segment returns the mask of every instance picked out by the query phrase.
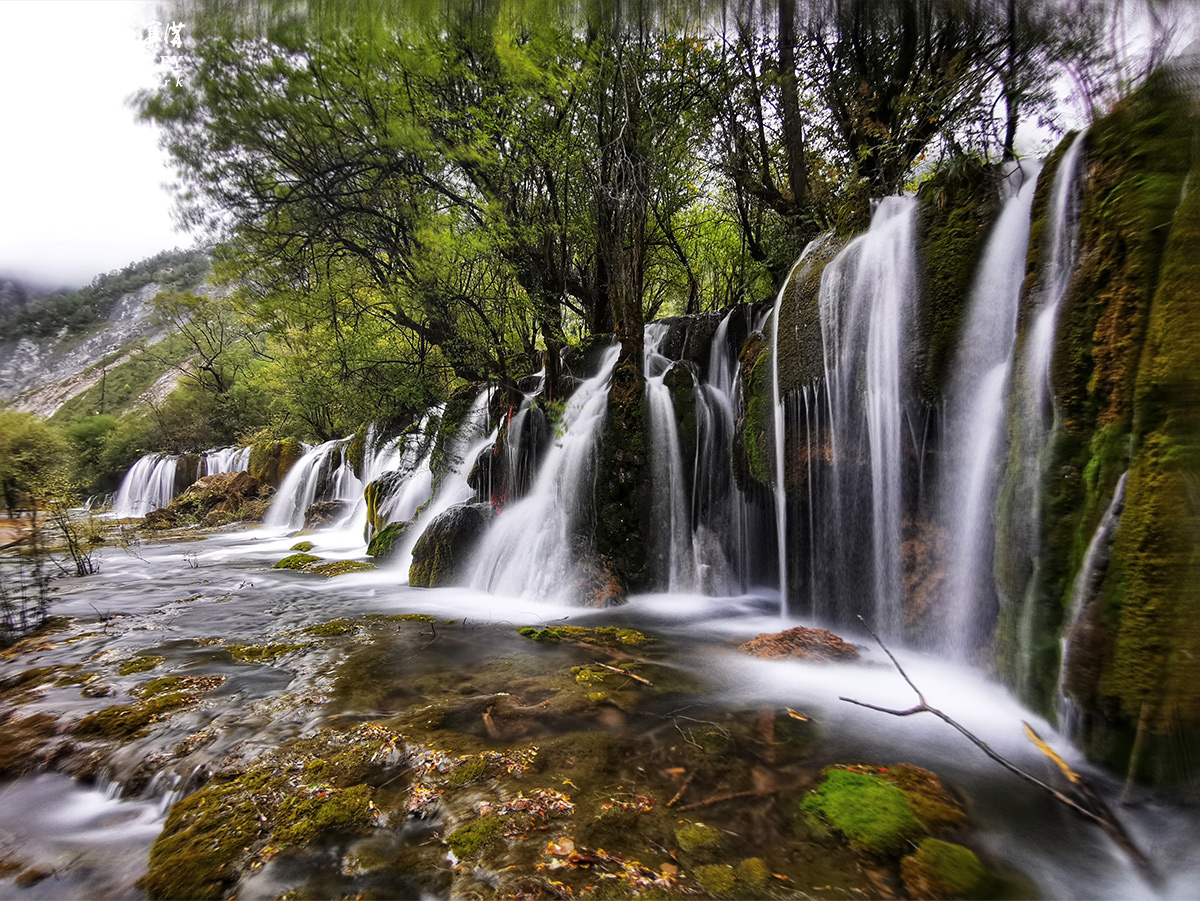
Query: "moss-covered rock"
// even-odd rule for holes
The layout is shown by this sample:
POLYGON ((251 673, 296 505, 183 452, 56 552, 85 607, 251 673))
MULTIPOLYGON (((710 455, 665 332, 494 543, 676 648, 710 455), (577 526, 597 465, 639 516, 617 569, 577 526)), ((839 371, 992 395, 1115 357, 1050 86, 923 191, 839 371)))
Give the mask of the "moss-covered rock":
POLYGON ((846 837, 855 848, 874 854, 895 854, 903 850, 911 840, 921 834, 922 827, 902 790, 877 776, 841 769, 830 769, 819 787, 802 802, 801 807, 806 812, 818 816, 832 828, 846 837))
POLYGON ((310 552, 315 546, 313 542, 305 540, 297 543, 291 546, 290 550, 305 553, 310 552))
POLYGON ((987 872, 975 854, 965 847, 933 838, 926 838, 921 843, 916 853, 906 857, 900 862, 905 887, 913 899, 930 899, 969 898, 975 896, 986 884, 987 872))
POLYGON ((375 532, 368 543, 366 554, 375 558, 381 562, 392 559, 402 546, 402 540, 411 524, 407 522, 396 522, 385 525, 381 530, 375 532))
POLYGON ((303 570, 322 561, 322 557, 303 552, 299 552, 290 555, 280 560, 271 567, 277 569, 282 569, 303 570))
POLYGON ((415 587, 433 587, 457 584, 465 577, 467 565, 475 548, 495 514, 490 505, 468 503, 453 506, 440 514, 430 522, 413 547, 412 562, 409 573, 409 584, 415 587))
POLYGON ((331 578, 349 573, 370 571, 376 568, 374 564, 363 561, 351 560, 341 560, 322 563, 313 564, 305 568, 306 572, 331 578))
POLYGON ((192 484, 163 511, 157 511, 160 515, 165 514, 168 521, 167 528, 183 522, 217 525, 233 522, 261 520, 273 494, 272 486, 245 472, 231 472, 204 476, 192 484))
POLYGON ((594 547, 594 552, 581 552, 581 559, 602 559, 617 578, 632 591, 647 590, 653 577, 650 541, 658 531, 653 525, 650 493, 648 489, 647 416, 645 411, 644 382, 639 360, 621 359, 615 368, 607 403, 607 412, 597 449, 597 473, 594 482, 593 522, 587 517, 581 518, 573 539, 581 549, 594 547))
POLYGON ((268 437, 264 437, 252 443, 248 469, 248 473, 257 480, 276 489, 290 470, 303 456, 305 451, 303 443, 290 439, 274 440, 268 437))

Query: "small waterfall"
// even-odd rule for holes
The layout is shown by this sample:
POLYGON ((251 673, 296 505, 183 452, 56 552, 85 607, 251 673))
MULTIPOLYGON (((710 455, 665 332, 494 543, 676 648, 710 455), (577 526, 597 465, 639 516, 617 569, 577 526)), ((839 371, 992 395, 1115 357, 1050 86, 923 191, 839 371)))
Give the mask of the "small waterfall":
POLYGON ((292 530, 303 528, 306 512, 311 505, 319 501, 351 501, 362 495, 362 487, 346 457, 347 447, 353 436, 338 439, 333 439, 311 449, 289 470, 264 518, 264 527, 292 530))
POLYGON ((232 472, 241 472, 249 469, 250 447, 240 448, 228 447, 206 451, 202 456, 199 476, 204 476, 232 472))
MULTIPOLYGON (((405 581, 412 562, 412 551, 422 534, 439 515, 455 505, 470 500, 475 493, 468 483, 468 477, 477 457, 487 446, 495 442, 496 430, 488 431, 488 411, 493 389, 486 385, 473 400, 470 408, 450 440, 443 442, 444 454, 448 461, 425 508, 421 510, 415 524, 405 535, 397 560, 405 581)), ((429 454, 423 462, 427 470, 434 450, 432 441, 429 454)), ((446 426, 444 419, 441 428, 446 426)))
POLYGON ((684 470, 673 400, 664 379, 672 363, 658 351, 669 327, 664 323, 650 323, 645 326, 643 370, 646 378, 645 387, 650 428, 651 487, 654 494, 653 508, 666 518, 658 534, 659 550, 659 580, 670 592, 695 590, 694 563, 691 553, 691 526, 684 470))
POLYGON ((119 487, 113 506, 113 516, 117 518, 141 517, 152 511, 168 505, 175 496, 176 471, 179 458, 175 455, 152 453, 142 457, 132 466, 119 487))
POLYGON ((591 502, 589 487, 595 471, 594 454, 601 427, 606 415, 608 392, 620 349, 616 344, 606 351, 598 374, 582 383, 567 401, 562 418, 562 434, 549 449, 535 483, 526 497, 504 509, 485 535, 474 557, 470 585, 495 594, 567 601, 574 581, 574 553, 572 530, 582 504, 591 502))
POLYGON ((772 331, 772 377, 775 465, 775 493, 777 548, 779 567, 780 615, 786 617, 788 609, 788 552, 786 473, 786 413, 784 399, 781 395, 779 372, 779 328, 782 304, 794 273, 818 242, 810 242, 791 268, 779 289, 773 311, 774 327, 772 331))
MULTIPOLYGON (((1050 435, 1054 412, 1049 376, 1058 313, 1075 269, 1082 188, 1080 178, 1086 129, 1079 132, 1063 156, 1054 179, 1045 258, 1041 274, 1035 317, 1020 352, 1015 433, 1011 436, 1016 452, 1010 455, 1019 467, 1014 505, 1020 512, 1012 524, 1014 544, 1018 552, 1033 563, 1033 572, 1027 583, 1026 593, 1037 591, 1040 549, 1042 540, 1042 455, 1050 435)), ((1023 602, 1018 626, 1020 690, 1028 691, 1027 681, 1033 667, 1030 655, 1034 642, 1034 605, 1028 597, 1023 602)))
POLYGON ((533 402, 541 395, 545 376, 536 391, 525 394, 516 410, 510 414, 505 433, 506 437, 504 451, 506 455, 504 469, 506 477, 504 495, 501 499, 504 503, 511 503, 525 496, 535 482, 539 466, 539 451, 549 439, 549 425, 544 410, 533 402))
POLYGON ((973 286, 961 342, 955 357, 947 392, 943 454, 946 461, 940 471, 939 501, 941 508, 939 519, 947 534, 946 603, 940 639, 943 652, 964 660, 985 642, 989 619, 996 607, 990 552, 993 540, 991 521, 997 484, 998 448, 1004 423, 1005 393, 1010 371, 1021 285, 1025 271, 1032 203, 1039 168, 1027 173, 1018 167, 1008 177, 1010 194, 987 242, 973 286))
MULTIPOLYGON (((914 197, 888 197, 878 205, 868 232, 852 241, 822 272, 819 300, 827 397, 805 397, 807 423, 819 423, 817 446, 807 450, 829 460, 827 483, 812 486, 816 516, 809 556, 820 564, 810 575, 816 582, 811 593, 822 605, 812 612, 844 620, 861 609, 883 636, 897 636, 903 619, 900 567, 904 394, 902 340, 916 292, 914 230, 917 203, 914 197)), ((777 481, 783 482, 782 464, 777 461, 777 481)), ((782 405, 777 405, 777 427, 783 418, 782 405)))
POLYGON ((1109 554, 1124 505, 1126 483, 1128 472, 1124 472, 1118 481, 1112 498, 1093 535, 1074 583, 1065 627, 1062 631, 1060 672, 1055 694, 1060 728, 1066 736, 1073 737, 1077 731, 1077 710, 1066 689, 1066 682, 1072 662, 1073 645, 1077 642, 1088 618, 1088 607, 1097 597, 1108 568, 1109 554))

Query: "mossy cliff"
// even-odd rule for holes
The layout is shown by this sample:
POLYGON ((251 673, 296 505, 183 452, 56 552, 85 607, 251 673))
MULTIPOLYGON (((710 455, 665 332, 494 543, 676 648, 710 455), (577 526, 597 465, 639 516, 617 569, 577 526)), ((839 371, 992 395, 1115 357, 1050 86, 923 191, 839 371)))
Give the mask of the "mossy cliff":
POLYGON ((910 358, 914 360, 916 393, 925 404, 936 405, 942 401, 948 373, 971 297, 972 285, 989 232, 999 211, 1000 196, 997 170, 974 157, 958 157, 923 184, 918 192, 917 247, 922 276, 922 290, 910 358))
MULTIPOLYGON (((1049 710, 1059 675, 1059 637, 1067 621, 1088 547, 1122 474, 1127 471, 1126 502, 1103 575, 1076 600, 1088 626, 1086 643, 1072 649, 1070 670, 1064 674, 1067 691, 1082 713, 1082 738, 1092 755, 1125 768, 1143 711, 1147 742, 1141 774, 1163 780, 1177 773, 1169 746, 1182 734, 1200 734, 1200 535, 1196 525, 1200 386, 1194 363, 1200 353, 1200 197, 1183 195, 1185 176, 1200 177, 1192 157, 1195 122, 1186 100, 1155 79, 1096 123, 1087 134, 1076 268, 1059 312, 1050 371, 1055 420, 1040 468, 1041 534, 1021 536, 1006 528, 1019 520, 1021 472, 1029 473, 1028 448, 1021 448, 1018 420, 1009 423, 1012 446, 998 530, 997 574, 1002 594, 1011 601, 1003 615, 998 640, 999 666, 1031 702, 1049 710)), ((1051 167, 1039 182, 1018 342, 1028 339, 1046 244, 1051 167)), ((1031 375, 1018 371, 1014 391, 1031 375)))
POLYGON ((594 524, 583 523, 578 539, 582 546, 588 543, 588 525, 593 525, 595 556, 622 580, 629 590, 643 590, 650 586, 652 555, 647 543, 656 533, 651 516, 644 378, 637 361, 626 358, 619 361, 613 373, 606 414, 597 451, 597 473, 594 485, 594 524))

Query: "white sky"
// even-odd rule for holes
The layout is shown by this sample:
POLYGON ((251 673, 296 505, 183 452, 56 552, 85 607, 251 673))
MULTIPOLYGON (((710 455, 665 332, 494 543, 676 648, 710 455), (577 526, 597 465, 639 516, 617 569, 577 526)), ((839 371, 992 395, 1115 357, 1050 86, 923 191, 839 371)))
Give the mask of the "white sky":
POLYGON ((52 287, 84 284, 92 277, 175 246, 190 247, 193 238, 174 229, 170 215, 173 200, 163 186, 172 177, 152 126, 137 123, 126 101, 137 89, 155 85, 154 57, 138 32, 156 18, 154 4, 133 0, 0 0, 0 257, 0 275, 15 275, 52 287))

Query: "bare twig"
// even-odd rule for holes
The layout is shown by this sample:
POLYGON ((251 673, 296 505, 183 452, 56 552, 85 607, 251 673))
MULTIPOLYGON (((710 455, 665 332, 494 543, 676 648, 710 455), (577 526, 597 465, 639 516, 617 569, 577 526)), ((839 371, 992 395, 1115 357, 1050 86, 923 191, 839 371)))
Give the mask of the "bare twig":
MULTIPOLYGON (((974 744, 988 756, 1010 772, 1052 796, 1057 801, 1083 817, 1097 824, 1148 873, 1153 875, 1153 869, 1149 860, 1135 844, 1101 799, 1084 780, 1051 752, 1050 756, 1061 768, 1066 767, 1075 777, 1071 782, 1079 798, 1073 798, 1025 771, 995 751, 990 746, 944 712, 928 704, 923 694, 912 681, 891 652, 861 616, 859 621, 887 655, 900 674, 917 695, 919 704, 904 710, 897 710, 881 707, 845 697, 838 699, 859 706, 900 717, 929 712, 948 724, 974 744)), ((1049 747, 1025 724, 1035 742, 1045 753, 1049 747)))
POLYGON ((592 665, 630 678, 639 683, 649 686, 653 686, 652 682, 644 677, 631 672, 627 670, 606 664, 595 662, 592 665))

